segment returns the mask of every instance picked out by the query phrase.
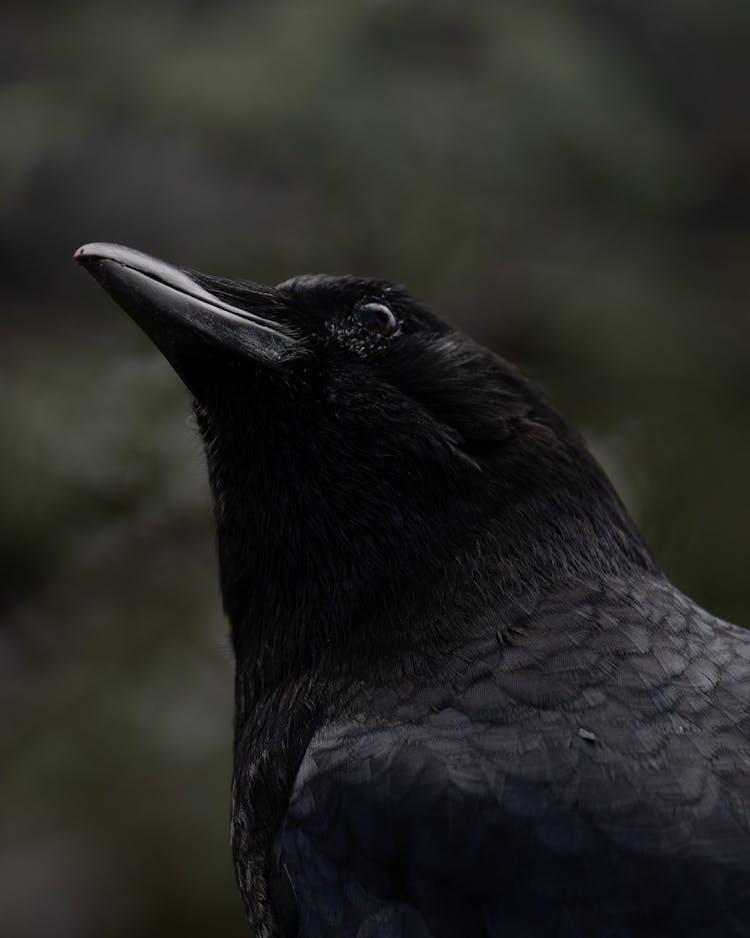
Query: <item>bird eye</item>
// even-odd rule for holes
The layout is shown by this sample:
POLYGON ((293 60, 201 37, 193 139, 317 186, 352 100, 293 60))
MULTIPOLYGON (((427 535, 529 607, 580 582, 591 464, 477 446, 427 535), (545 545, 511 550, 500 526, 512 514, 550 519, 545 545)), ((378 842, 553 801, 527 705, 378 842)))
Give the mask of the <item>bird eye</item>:
POLYGON ((355 317, 358 323, 369 330, 385 335, 390 334, 396 331, 398 324, 395 316, 389 307, 379 302, 369 302, 358 306, 355 311, 355 317))

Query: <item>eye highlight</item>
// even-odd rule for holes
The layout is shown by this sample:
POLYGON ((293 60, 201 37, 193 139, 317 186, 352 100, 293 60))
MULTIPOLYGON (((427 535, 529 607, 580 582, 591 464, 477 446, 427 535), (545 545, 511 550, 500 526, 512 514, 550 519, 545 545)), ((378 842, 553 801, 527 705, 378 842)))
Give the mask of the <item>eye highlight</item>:
POLYGON ((393 334, 398 329, 398 321, 389 307, 379 302, 367 302, 356 307, 354 313, 356 321, 362 326, 373 332, 383 335, 393 334))

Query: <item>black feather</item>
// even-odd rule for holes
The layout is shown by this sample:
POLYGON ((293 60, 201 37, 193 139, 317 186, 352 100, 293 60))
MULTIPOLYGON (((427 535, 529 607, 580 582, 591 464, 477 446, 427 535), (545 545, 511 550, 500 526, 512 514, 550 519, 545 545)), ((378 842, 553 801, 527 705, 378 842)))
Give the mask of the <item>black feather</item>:
MULTIPOLYGON (((273 323, 274 354, 231 337, 202 354, 188 341, 181 359, 171 338, 168 355, 193 391, 215 498, 222 589, 237 661, 236 745, 232 801, 233 849, 238 882, 257 936, 410 936, 422 938, 556 936, 721 938, 750 935, 750 634, 700 610, 665 579, 609 483, 576 432, 517 370, 445 324, 399 286, 372 280, 320 276, 297 278, 273 290, 191 274, 200 292, 273 323), (368 331, 354 313, 361 303, 387 304, 398 328, 368 331)), ((193 296, 191 282, 162 265, 118 247, 109 257, 179 287, 183 306, 193 296)), ((113 266, 95 274, 115 293, 113 266)), ((82 250, 99 264, 102 245, 82 250)))

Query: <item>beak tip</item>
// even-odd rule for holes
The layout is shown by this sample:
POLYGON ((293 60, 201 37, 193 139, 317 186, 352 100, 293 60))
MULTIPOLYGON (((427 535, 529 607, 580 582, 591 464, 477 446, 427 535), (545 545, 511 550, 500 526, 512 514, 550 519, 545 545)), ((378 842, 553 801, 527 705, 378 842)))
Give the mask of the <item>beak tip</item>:
POLYGON ((79 247, 73 254, 73 260, 83 266, 87 266, 95 262, 108 260, 121 261, 127 260, 126 256, 135 257, 141 253, 117 244, 102 242, 89 242, 79 247))
POLYGON ((94 261, 102 257, 101 250, 96 249, 102 247, 95 243, 87 243, 78 248, 74 253, 72 258, 76 263, 85 267, 89 265, 94 261))

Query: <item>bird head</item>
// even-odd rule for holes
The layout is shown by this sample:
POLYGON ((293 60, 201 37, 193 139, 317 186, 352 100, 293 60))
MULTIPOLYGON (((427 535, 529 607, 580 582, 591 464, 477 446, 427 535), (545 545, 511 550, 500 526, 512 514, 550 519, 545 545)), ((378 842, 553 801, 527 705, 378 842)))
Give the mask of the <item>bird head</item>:
POLYGON ((586 567, 601 568, 627 562, 650 564, 650 557, 616 496, 579 437, 536 388, 513 367, 442 320, 400 286, 381 280, 329 275, 299 276, 272 288, 245 281, 226 280, 175 267, 128 248, 109 244, 86 244, 76 258, 154 341, 191 392, 205 446, 216 509, 223 594, 236 635, 249 631, 248 620, 293 619, 318 638, 376 607, 389 617, 413 596, 438 597, 463 577, 481 579, 483 595, 557 578, 586 567))

